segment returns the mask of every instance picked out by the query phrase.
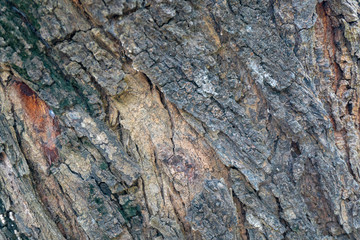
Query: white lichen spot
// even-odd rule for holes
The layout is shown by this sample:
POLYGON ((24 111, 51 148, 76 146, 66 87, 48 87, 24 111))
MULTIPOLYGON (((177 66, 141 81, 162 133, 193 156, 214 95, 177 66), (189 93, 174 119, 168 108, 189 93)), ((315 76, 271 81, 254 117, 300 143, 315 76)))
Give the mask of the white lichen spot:
POLYGON ((18 230, 14 230, 14 234, 15 234, 18 240, 21 240, 20 233, 18 230))
POLYGON ((204 96, 207 92, 207 94, 211 94, 216 96, 217 94, 214 87, 209 79, 208 74, 208 70, 206 69, 202 70, 199 70, 194 73, 194 80, 197 85, 201 88, 200 91, 201 93, 202 91, 204 96))
POLYGON ((10 220, 15 221, 14 215, 13 212, 11 212, 10 210, 9 215, 10 220))
POLYGON ((265 75, 264 77, 267 77, 267 81, 266 82, 273 88, 275 88, 277 85, 277 81, 272 78, 267 74, 268 76, 265 75))
POLYGON ((6 221, 3 215, 4 214, 0 214, 0 220, 3 225, 7 224, 6 223, 6 221))
POLYGON ((103 132, 97 135, 96 136, 94 140, 94 143, 97 144, 108 144, 108 140, 107 135, 103 132))
POLYGON ((262 225, 259 219, 250 213, 246 214, 246 219, 249 223, 250 225, 254 226, 254 227, 259 229, 262 230, 262 225))
POLYGON ((274 88, 278 86, 278 82, 274 79, 273 79, 269 73, 265 71, 262 67, 257 64, 254 60, 250 59, 250 63, 249 65, 252 70, 252 73, 254 77, 258 83, 262 84, 264 83, 264 79, 272 88, 274 88))

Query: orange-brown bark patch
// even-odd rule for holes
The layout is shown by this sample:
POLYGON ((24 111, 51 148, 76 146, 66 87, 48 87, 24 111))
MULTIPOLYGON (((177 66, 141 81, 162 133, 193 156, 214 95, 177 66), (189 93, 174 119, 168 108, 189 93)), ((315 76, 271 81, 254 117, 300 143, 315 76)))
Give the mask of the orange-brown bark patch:
POLYGON ((342 74, 339 66, 335 61, 335 54, 336 50, 334 29, 333 28, 330 17, 326 14, 326 5, 324 3, 316 5, 316 11, 318 18, 315 24, 315 30, 316 38, 320 41, 323 48, 324 58, 329 60, 331 66, 331 73, 332 87, 336 93, 339 86, 339 82, 341 79, 342 74))
POLYGON ((16 92, 20 100, 21 106, 24 111, 26 116, 24 119, 25 122, 31 131, 32 138, 41 145, 43 153, 48 160, 49 164, 57 161, 59 157, 58 151, 56 145, 56 138, 60 133, 60 132, 57 120, 54 118, 50 112, 51 110, 43 100, 39 98, 37 94, 29 87, 23 82, 15 81, 12 85, 16 92))

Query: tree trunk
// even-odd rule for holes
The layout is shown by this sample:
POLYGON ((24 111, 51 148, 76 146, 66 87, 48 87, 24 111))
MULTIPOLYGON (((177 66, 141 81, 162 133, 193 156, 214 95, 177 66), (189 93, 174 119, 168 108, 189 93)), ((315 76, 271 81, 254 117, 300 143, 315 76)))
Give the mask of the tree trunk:
POLYGON ((346 0, 175 0, 0 0, 0 239, 205 239, 360 239, 360 86, 359 82, 360 38, 359 1, 346 0))

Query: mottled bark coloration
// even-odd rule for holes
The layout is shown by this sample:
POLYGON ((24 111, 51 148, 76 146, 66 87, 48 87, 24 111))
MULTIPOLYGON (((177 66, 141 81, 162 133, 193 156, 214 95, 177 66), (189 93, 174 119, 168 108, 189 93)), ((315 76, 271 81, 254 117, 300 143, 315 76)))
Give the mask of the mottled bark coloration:
POLYGON ((360 2, 356 0, 41 0, 0 0, 0 239, 230 239, 360 239, 360 87, 359 83, 360 35, 360 2))

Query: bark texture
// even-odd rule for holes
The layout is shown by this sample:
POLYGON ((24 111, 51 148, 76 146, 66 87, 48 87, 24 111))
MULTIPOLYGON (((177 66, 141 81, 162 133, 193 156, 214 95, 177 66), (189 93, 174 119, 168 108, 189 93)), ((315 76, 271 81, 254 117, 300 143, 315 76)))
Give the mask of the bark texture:
POLYGON ((156 239, 243 239, 360 239, 360 25, 358 0, 68 0, 0 0, 0 239, 156 239))

